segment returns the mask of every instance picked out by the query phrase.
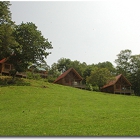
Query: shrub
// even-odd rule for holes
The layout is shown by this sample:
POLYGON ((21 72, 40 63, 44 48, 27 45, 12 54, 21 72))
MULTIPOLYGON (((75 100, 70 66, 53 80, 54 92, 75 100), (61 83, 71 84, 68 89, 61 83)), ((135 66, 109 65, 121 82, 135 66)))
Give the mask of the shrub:
POLYGON ((14 81, 13 81, 11 76, 0 76, 0 85, 3 86, 13 85, 20 86, 28 86, 31 84, 29 82, 25 82, 25 80, 21 78, 17 78, 17 76, 14 81))
POLYGON ((0 76, 0 85, 8 85, 9 81, 13 80, 12 79, 12 77, 10 76, 0 76))
POLYGON ((91 84, 87 84, 87 85, 86 89, 92 91, 93 91, 93 88, 91 84))
POLYGON ((41 79, 40 74, 38 73, 26 72, 26 75, 28 79, 36 79, 37 80, 41 79))
POLYGON ((99 87, 96 85, 97 86, 92 86, 93 91, 100 91, 99 87))
POLYGON ((48 82, 53 83, 56 79, 56 77, 50 76, 47 77, 48 81, 48 82))
POLYGON ((94 91, 100 91, 98 86, 97 85, 93 86, 92 84, 87 84, 87 90, 94 91))

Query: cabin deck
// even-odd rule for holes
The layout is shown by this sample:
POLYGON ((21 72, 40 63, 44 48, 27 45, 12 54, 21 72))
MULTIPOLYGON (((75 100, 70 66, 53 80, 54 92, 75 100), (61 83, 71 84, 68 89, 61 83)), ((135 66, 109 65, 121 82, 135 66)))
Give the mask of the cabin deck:
POLYGON ((134 92, 134 90, 128 89, 125 89, 121 90, 115 90, 114 93, 125 94, 133 94, 134 92))
POLYGON ((86 85, 79 83, 75 84, 73 84, 72 87, 83 89, 86 89, 86 85))

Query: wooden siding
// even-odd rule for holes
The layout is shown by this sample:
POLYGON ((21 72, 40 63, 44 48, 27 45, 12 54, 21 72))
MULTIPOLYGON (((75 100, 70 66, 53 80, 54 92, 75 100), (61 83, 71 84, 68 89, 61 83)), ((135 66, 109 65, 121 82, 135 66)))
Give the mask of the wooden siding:
MULTIPOLYGON (((10 71, 14 68, 13 65, 10 64, 5 62, 7 60, 5 59, 4 59, 0 61, 0 74, 3 75, 8 75, 9 76, 10 75, 10 71)), ((26 72, 17 72, 16 75, 16 77, 19 77, 26 78, 26 72)), ((46 78, 47 76, 47 72, 45 71, 41 71, 36 74, 41 74, 39 75, 43 78, 46 78)))
POLYGON ((1 63, 0 66, 0 73, 5 74, 9 74, 9 72, 12 68, 11 64, 3 63, 1 63))
POLYGON ((85 88, 85 86, 81 84, 82 78, 76 71, 75 69, 71 68, 65 72, 58 77, 54 82, 55 83, 63 85, 75 87, 79 88, 83 88, 81 89, 85 88))
POLYGON ((111 81, 106 85, 104 85, 101 89, 102 92, 114 93, 127 94, 133 94, 134 92, 135 91, 131 89, 131 85, 132 86, 130 82, 121 74, 117 76, 116 75, 115 80, 111 81))

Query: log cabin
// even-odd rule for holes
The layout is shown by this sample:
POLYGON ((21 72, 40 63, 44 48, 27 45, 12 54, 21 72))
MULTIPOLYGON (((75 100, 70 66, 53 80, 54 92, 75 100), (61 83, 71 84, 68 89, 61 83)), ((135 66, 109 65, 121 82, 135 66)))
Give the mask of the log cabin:
POLYGON ((101 89, 102 92, 112 93, 123 94, 129 95, 134 93, 134 90, 131 89, 131 85, 132 86, 130 82, 121 74, 117 76, 116 76, 114 80, 110 81, 108 84, 104 85, 101 89))
POLYGON ((9 59, 5 58, 1 60, 0 61, 0 73, 3 75, 9 75, 9 71, 13 69, 13 66, 6 61, 9 59))
POLYGON ((86 86, 82 85, 82 79, 83 79, 74 68, 71 68, 69 69, 59 76, 54 82, 54 83, 62 85, 75 87, 78 88, 85 89, 85 87, 86 86))
MULTIPOLYGON (((8 63, 8 58, 3 58, 5 59, 0 60, 0 74, 3 75, 8 75, 9 76, 10 75, 10 71, 14 69, 14 66, 12 64, 8 63)), ((40 77, 45 78, 47 77, 47 71, 45 69, 37 67, 38 71, 37 73, 40 74, 40 77)), ((26 75, 26 72, 17 72, 16 75, 16 77, 20 77, 24 78, 28 77, 26 75)), ((29 68, 27 71, 31 71, 29 68)))
MULTIPOLYGON (((0 60, 0 73, 1 75, 5 75, 10 76, 10 71, 14 69, 14 66, 8 62, 8 58, 3 58, 5 59, 0 60)), ((17 72, 16 75, 16 77, 21 77, 26 78, 26 73, 24 72, 17 72)))
POLYGON ((46 69, 39 67, 35 64, 32 64, 32 65, 28 67, 28 71, 33 72, 37 74, 40 74, 40 77, 43 78, 47 78, 48 73, 47 73, 46 69))

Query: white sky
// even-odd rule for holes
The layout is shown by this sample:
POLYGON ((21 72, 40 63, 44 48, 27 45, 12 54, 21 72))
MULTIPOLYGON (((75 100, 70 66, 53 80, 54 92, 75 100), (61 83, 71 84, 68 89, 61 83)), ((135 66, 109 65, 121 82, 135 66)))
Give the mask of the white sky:
POLYGON ((38 28, 42 33, 45 38, 52 42, 53 48, 51 51, 53 53, 48 56, 47 60, 47 64, 51 66, 55 62, 56 62, 61 58, 68 58, 72 60, 72 61, 77 60, 81 62, 85 62, 88 64, 96 64, 100 62, 110 61, 114 66, 115 64, 114 62, 121 50, 128 49, 132 50, 132 54, 140 54, 140 0, 97 0, 95 1, 23 1, 25 2, 17 1, 11 1, 10 10, 12 14, 12 20, 16 22, 16 24, 21 24, 22 20, 24 23, 29 22, 33 22, 38 28))

